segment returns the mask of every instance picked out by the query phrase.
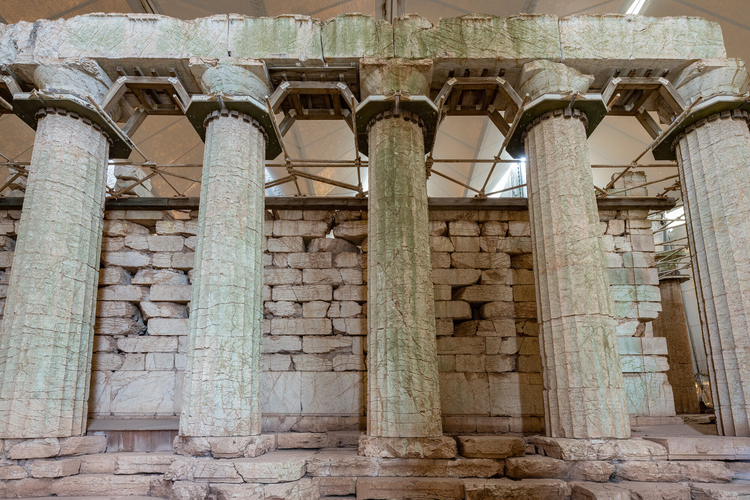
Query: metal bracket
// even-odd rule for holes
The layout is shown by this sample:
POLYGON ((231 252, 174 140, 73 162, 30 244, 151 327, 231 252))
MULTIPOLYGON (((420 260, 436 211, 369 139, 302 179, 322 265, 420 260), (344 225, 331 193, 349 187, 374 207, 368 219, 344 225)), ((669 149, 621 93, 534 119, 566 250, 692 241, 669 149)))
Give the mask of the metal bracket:
POLYGON ((418 95, 399 94, 398 101, 395 95, 372 95, 366 98, 356 109, 357 122, 356 127, 356 134, 360 152, 367 155, 369 151, 369 145, 367 128, 372 118, 383 112, 396 109, 398 104, 399 111, 408 111, 417 115, 424 122, 424 145, 425 153, 431 151, 435 138, 438 122, 438 109, 434 102, 426 96, 418 95))
POLYGON ((121 130, 99 112, 92 104, 75 94, 50 90, 48 94, 37 91, 26 93, 14 93, 13 106, 14 113, 36 131, 37 126, 36 113, 41 109, 50 107, 57 108, 72 112, 90 120, 102 128, 109 136, 113 142, 110 148, 110 158, 119 159, 124 159, 128 158, 132 150, 130 142, 121 130))
POLYGON ((205 143, 205 134, 204 121, 207 115, 214 111, 225 109, 232 111, 237 111, 248 115, 259 122, 264 129, 268 137, 268 142, 266 150, 266 160, 272 160, 282 153, 281 138, 277 133, 271 116, 266 106, 254 98, 249 96, 221 94, 199 94, 193 95, 187 108, 186 115, 200 137, 205 143))
POLYGON ((517 126, 513 132, 507 148, 508 153, 514 158, 522 158, 525 153, 522 138, 527 127, 537 118, 551 111, 568 108, 577 109, 585 113, 588 123, 586 132, 589 137, 607 114, 607 107, 601 94, 590 93, 588 94, 545 94, 533 100, 520 111, 521 115, 517 126))

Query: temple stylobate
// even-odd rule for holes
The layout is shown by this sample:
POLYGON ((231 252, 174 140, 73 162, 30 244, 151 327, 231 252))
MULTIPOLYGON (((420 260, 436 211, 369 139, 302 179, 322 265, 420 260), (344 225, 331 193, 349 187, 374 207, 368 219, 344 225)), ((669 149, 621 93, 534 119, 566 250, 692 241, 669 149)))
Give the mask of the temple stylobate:
MULTIPOLYGON (((8 157, 0 207, 0 261, 5 294, 0 337, 0 497, 146 496, 175 499, 631 498, 719 498, 750 493, 750 364, 750 147, 748 73, 742 60, 728 57, 719 25, 696 17, 471 15, 431 23, 418 15, 395 17, 391 23, 360 14, 345 14, 324 22, 307 16, 251 17, 229 14, 185 21, 154 14, 93 14, 62 20, 0 25, 0 121, 35 134, 30 162, 8 157), (202 163, 158 164, 139 144, 150 122, 169 117, 203 147, 202 163), (593 162, 592 137, 615 118, 646 136, 640 156, 605 165, 593 162), (479 119, 499 137, 489 158, 450 159, 451 119, 479 119), (300 125, 323 128, 330 122, 343 123, 347 157, 300 160, 300 125), (338 190, 347 196, 310 196, 307 182, 338 190), (461 187, 464 197, 433 196, 441 182, 461 187), (465 180, 448 167, 462 162, 473 165, 465 180), (682 303, 686 281, 693 285, 696 305, 682 303), (662 166, 677 172, 662 180, 646 177, 662 166), (602 183, 601 168, 615 170, 602 183)), ((188 153, 180 143, 162 142, 158 147, 188 153)))

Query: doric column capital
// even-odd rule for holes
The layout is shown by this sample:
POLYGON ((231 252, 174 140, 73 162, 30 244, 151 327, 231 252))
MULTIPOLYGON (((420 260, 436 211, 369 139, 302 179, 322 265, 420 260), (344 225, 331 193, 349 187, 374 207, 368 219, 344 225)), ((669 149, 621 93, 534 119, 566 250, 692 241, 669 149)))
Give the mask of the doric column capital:
POLYGON ((239 117, 255 125, 262 131, 266 141, 266 159, 273 159, 282 152, 281 139, 274 126, 272 117, 265 100, 271 93, 266 66, 263 61, 246 58, 211 58, 191 57, 190 62, 190 70, 206 94, 193 95, 186 111, 186 116, 204 141, 208 123, 223 116, 239 117))
POLYGON ((95 61, 87 59, 71 60, 36 61, 32 64, 25 64, 19 67, 20 71, 33 81, 38 89, 28 93, 15 93, 13 101, 13 112, 33 129, 37 130, 37 123, 41 118, 52 114, 66 116, 75 119, 81 119, 82 123, 90 125, 107 138, 110 145, 109 157, 114 158, 127 158, 132 150, 130 143, 111 117, 99 106, 113 82, 95 61))
POLYGON ((523 65, 517 89, 520 96, 526 96, 524 108, 520 110, 521 116, 506 149, 515 159, 524 155, 524 142, 526 131, 543 120, 558 116, 581 119, 585 127, 587 137, 591 134, 607 113, 607 108, 600 93, 587 93, 594 80, 594 76, 581 73, 565 64, 542 60, 536 60, 523 65))
POLYGON ((682 71, 673 84, 680 95, 690 104, 699 97, 706 98, 717 95, 738 96, 744 94, 750 81, 750 77, 743 61, 739 59, 703 59, 695 62, 682 71))
POLYGON ((426 152, 432 150, 438 122, 438 106, 428 97, 432 78, 432 60, 381 59, 365 58, 360 61, 361 94, 364 99, 356 109, 356 131, 359 150, 365 154, 369 152, 368 135, 372 123, 381 119, 397 118, 416 123, 421 127, 424 137, 424 147, 426 152))

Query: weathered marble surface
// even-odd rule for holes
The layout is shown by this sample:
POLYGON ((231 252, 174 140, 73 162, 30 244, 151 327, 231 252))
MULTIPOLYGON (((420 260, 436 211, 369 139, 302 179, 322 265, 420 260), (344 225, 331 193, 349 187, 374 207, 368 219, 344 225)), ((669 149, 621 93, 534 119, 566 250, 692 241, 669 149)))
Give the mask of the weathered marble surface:
POLYGON ((667 374, 674 396, 675 409, 677 413, 700 413, 699 400, 695 384, 693 367, 692 352, 680 284, 682 279, 663 279, 660 284, 663 309, 660 315, 653 323, 653 329, 655 337, 663 337, 667 340, 669 368, 667 374))
MULTIPOLYGON (((545 390, 544 395, 547 434, 556 437, 583 438, 609 437, 628 438, 630 433, 613 313, 613 304, 605 260, 595 196, 591 186, 593 182, 584 125, 578 117, 563 116, 562 109, 557 116, 546 116, 528 129, 525 143, 528 160, 529 211, 531 221, 534 265, 545 390)), ((572 81, 567 75, 571 70, 560 68, 565 81, 572 81)), ((577 77, 581 90, 585 91, 585 79, 577 77)), ((521 88, 533 93, 533 86, 522 83, 521 88)))
MULTIPOLYGON (((260 434, 261 380, 261 357, 263 277, 264 171, 265 139, 259 127, 240 116, 221 116, 209 122, 207 130, 201 193, 201 202, 193 282, 187 359, 180 429, 180 436, 250 436, 260 434)), ((228 70, 219 65, 203 74, 203 83, 213 91, 223 91, 221 85, 227 72, 238 74, 238 69, 228 70)), ((257 79, 248 71, 242 76, 252 82, 247 87, 256 87, 257 79)))
MULTIPOLYGON (((714 115, 690 127, 676 141, 676 153, 679 165, 699 307, 704 327, 704 341, 709 361, 709 372, 720 435, 750 436, 750 299, 750 135, 746 116, 738 115, 734 117, 714 115)), ((689 87, 678 88, 689 99, 696 97, 688 93, 691 89, 706 94, 713 93, 707 83, 694 82, 702 78, 716 85, 719 93, 748 83, 747 71, 736 72, 731 59, 725 66, 710 64, 706 68, 697 65, 687 69, 688 75, 681 75, 680 81, 693 82, 689 87), (728 82, 724 76, 731 76, 728 82)))
MULTIPOLYGON (((420 126, 400 116, 373 122, 369 135, 370 149, 368 267, 368 435, 387 437, 434 437, 442 434, 438 381, 432 273, 430 253, 423 135, 420 126)), ((421 71, 411 72, 396 64, 393 70, 395 80, 411 82, 422 79, 421 71)))
MULTIPOLYGON (((80 120, 51 112, 39 120, 5 308, 5 315, 0 334, 0 438, 61 437, 85 434, 101 240, 106 169, 109 148, 108 139, 98 130, 80 120)), ((78 70, 71 65, 58 72, 46 66, 35 73, 36 84, 44 89, 61 82, 48 76, 64 77, 65 90, 76 90, 101 98, 107 87, 88 73, 78 71, 76 79, 84 84, 76 88, 70 75, 78 70)))

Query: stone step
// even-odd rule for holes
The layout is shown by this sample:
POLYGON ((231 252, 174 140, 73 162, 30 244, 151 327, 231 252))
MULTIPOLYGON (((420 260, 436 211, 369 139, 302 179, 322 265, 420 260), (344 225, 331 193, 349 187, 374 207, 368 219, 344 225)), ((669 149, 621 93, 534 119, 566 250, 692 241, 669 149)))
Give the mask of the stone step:
POLYGON ((162 475, 124 475, 102 474, 80 474, 62 478, 54 479, 47 478, 43 479, 29 478, 10 481, 3 481, 0 491, 0 498, 16 498, 56 496, 61 497, 99 497, 110 498, 124 496, 133 497, 148 496, 154 493, 156 497, 163 496, 157 492, 165 491, 165 482, 162 475))
POLYGON ((541 500, 564 500, 568 498, 571 490, 569 484, 562 480, 550 479, 534 479, 514 480, 502 478, 504 479, 470 479, 464 480, 465 500, 526 500, 530 499, 541 500))
POLYGON ((423 477, 419 478, 382 478, 369 477, 357 479, 356 500, 397 500, 402 499, 415 500, 419 499, 432 500, 463 500, 465 496, 464 484, 463 480, 456 478, 423 477))
POLYGON ((646 498, 650 500, 691 500, 691 487, 685 483, 625 482, 617 483, 604 483, 574 482, 570 483, 571 489, 571 500, 631 500, 631 498, 646 498))
POLYGON ((695 437, 682 436, 676 437, 649 437, 643 438, 657 443, 666 448, 669 460, 750 460, 750 437, 715 436, 695 437))

